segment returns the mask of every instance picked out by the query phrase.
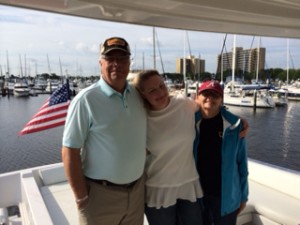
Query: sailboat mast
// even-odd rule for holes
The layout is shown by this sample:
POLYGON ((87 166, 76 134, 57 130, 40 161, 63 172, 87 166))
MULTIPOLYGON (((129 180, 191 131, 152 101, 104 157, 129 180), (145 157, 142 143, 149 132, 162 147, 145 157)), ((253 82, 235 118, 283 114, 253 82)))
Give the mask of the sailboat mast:
POLYGON ((154 69, 156 69, 156 48, 155 33, 155 27, 153 27, 153 57, 154 69))
POLYGON ((145 69, 145 60, 144 53, 143 51, 142 60, 142 67, 144 71, 145 69))
POLYGON ((8 51, 6 51, 7 67, 7 75, 9 78, 10 74, 10 69, 9 62, 8 51))
POLYGON ((60 70, 61 77, 63 77, 63 74, 61 60, 59 56, 59 60, 60 70))
POLYGON ((184 41, 183 45, 184 43, 183 54, 183 76, 185 87, 185 94, 187 97, 187 90, 188 88, 186 76, 186 58, 185 53, 186 45, 185 47, 186 43, 186 32, 184 32, 184 41))
POLYGON ((287 39, 287 56, 286 61, 287 59, 286 63, 287 67, 287 78, 286 85, 290 84, 289 83, 289 39, 287 39))
POLYGON ((48 66, 49 74, 51 77, 51 69, 48 55, 47 53, 47 60, 48 66))
POLYGON ((221 72, 220 70, 221 74, 221 84, 223 84, 224 77, 223 74, 223 64, 224 58, 223 53, 225 45, 227 34, 223 37, 223 40, 221 54, 221 63, 220 68, 221 72))
POLYGON ((201 64, 201 55, 199 52, 199 63, 197 64, 198 68, 197 67, 198 78, 198 82, 200 82, 200 78, 201 64))
POLYGON ((19 60, 20 66, 19 64, 20 68, 20 74, 22 78, 23 76, 23 72, 22 63, 21 56, 19 53, 19 60))
POLYGON ((35 60, 35 71, 36 77, 38 75, 37 62, 35 60))
POLYGON ((155 31, 156 41, 157 39, 157 44, 159 55, 160 60, 163 73, 164 74, 165 73, 163 61, 160 49, 158 37, 156 32, 155 31))
POLYGON ((235 75, 236 59, 236 35, 234 35, 233 44, 233 48, 232 63, 232 81, 236 80, 235 79, 235 75))
POLYGON ((24 75, 26 78, 27 74, 27 64, 26 53, 24 56, 24 75))
POLYGON ((259 67, 260 53, 260 46, 261 36, 258 41, 257 54, 257 63, 256 78, 256 83, 258 83, 258 77, 259 71, 259 67))

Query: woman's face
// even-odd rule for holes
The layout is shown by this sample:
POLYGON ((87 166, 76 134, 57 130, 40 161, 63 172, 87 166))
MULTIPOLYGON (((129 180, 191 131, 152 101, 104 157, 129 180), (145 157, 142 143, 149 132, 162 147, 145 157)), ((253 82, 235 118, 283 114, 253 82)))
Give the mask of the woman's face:
POLYGON ((153 110, 161 110, 165 108, 169 103, 169 94, 166 86, 163 80, 160 76, 156 75, 153 75, 143 82, 142 87, 143 92, 142 90, 143 97, 147 100, 150 105, 150 109, 153 110))
POLYGON ((217 92, 210 90, 206 90, 199 94, 197 101, 198 105, 199 105, 202 112, 203 116, 207 118, 211 118, 218 114, 219 111, 223 101, 222 95, 221 95, 217 92))

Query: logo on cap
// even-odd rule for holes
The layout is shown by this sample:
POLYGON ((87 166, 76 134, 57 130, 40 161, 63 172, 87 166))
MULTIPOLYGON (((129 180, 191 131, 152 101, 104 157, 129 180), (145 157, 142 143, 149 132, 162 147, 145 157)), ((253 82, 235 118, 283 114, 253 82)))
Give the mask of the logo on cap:
POLYGON ((107 46, 118 45, 122 46, 126 46, 126 43, 122 40, 118 38, 115 38, 107 40, 107 46))
POLYGON ((123 51, 129 55, 131 54, 130 52, 130 48, 127 42, 123 38, 115 37, 111 37, 113 38, 106 39, 104 43, 101 45, 101 49, 100 51, 101 55, 104 55, 108 53, 113 50, 119 50, 123 51))
POLYGON ((203 82, 200 87, 198 93, 200 94, 202 91, 207 90, 212 90, 217 92, 222 95, 223 94, 223 90, 219 82, 215 80, 210 80, 203 82))

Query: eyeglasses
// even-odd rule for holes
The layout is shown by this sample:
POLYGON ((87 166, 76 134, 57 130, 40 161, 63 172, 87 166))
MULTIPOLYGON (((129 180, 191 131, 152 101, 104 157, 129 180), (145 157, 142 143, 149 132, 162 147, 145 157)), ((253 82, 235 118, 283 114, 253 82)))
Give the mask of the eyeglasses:
POLYGON ((199 94, 202 95, 206 98, 211 97, 215 99, 217 99, 221 97, 222 96, 218 93, 214 91, 204 91, 199 94))
POLYGON ((103 58, 101 59, 104 59, 110 63, 115 62, 115 61, 123 63, 128 61, 130 58, 130 56, 129 55, 113 56, 105 55, 101 57, 103 58))

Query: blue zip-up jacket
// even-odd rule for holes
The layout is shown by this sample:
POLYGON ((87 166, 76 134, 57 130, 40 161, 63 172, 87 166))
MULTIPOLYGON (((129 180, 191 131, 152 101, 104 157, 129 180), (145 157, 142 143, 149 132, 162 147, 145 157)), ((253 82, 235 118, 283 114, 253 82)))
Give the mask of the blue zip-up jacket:
MULTIPOLYGON (((248 171, 247 160, 246 145, 245 138, 240 138, 239 134, 242 129, 243 125, 241 122, 240 118, 234 115, 225 109, 225 107, 221 107, 221 114, 223 118, 224 130, 223 129, 222 152, 222 162, 221 169, 222 167, 221 175, 222 179, 221 198, 221 216, 223 216, 233 212, 240 207, 241 202, 246 202, 248 199, 248 171)), ((196 137, 194 143, 194 156, 197 164, 198 154, 198 145, 202 143, 199 142, 200 123, 202 118, 201 112, 199 109, 195 114, 196 137)))

